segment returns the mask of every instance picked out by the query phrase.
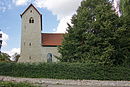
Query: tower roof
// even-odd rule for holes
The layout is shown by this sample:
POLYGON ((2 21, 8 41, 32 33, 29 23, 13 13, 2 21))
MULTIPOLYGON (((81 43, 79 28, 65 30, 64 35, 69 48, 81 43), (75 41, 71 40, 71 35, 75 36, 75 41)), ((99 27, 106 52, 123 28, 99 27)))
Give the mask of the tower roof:
POLYGON ((21 18, 27 10, 31 7, 32 7, 37 11, 40 16, 42 16, 42 14, 35 8, 33 4, 30 4, 26 10, 21 14, 21 18))
POLYGON ((24 12, 25 14, 27 10, 31 7, 33 7, 40 16, 41 22, 41 31, 42 29, 42 14, 35 8, 33 4, 30 4, 26 10, 20 15, 21 17, 21 19, 24 14, 24 12))

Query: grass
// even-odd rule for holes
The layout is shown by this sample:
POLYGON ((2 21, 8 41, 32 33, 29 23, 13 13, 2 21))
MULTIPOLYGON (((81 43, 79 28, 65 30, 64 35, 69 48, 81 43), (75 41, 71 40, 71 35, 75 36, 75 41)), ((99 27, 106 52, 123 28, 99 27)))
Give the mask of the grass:
POLYGON ((106 66, 93 64, 89 64, 73 63, 41 63, 37 64, 33 63, 34 64, 24 63, 0 63, 0 75, 7 76, 20 77, 37 78, 44 78, 61 79, 77 79, 84 80, 82 79, 91 80, 129 80, 130 82, 130 68, 119 66, 106 66))
POLYGON ((35 86, 28 83, 21 83, 9 82, 4 82, 0 81, 0 87, 37 87, 39 86, 35 86))

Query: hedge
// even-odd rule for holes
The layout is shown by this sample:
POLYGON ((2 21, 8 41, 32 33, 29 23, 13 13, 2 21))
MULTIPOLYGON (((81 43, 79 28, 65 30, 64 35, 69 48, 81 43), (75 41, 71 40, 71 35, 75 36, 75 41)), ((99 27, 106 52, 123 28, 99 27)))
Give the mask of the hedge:
POLYGON ((128 68, 120 66, 106 66, 94 64, 90 64, 72 63, 41 63, 37 64, 33 63, 32 64, 26 63, 0 63, 0 75, 7 76, 20 77, 37 78, 45 78, 62 79, 75 79, 84 80, 82 79, 91 80, 130 80, 130 68, 128 68))

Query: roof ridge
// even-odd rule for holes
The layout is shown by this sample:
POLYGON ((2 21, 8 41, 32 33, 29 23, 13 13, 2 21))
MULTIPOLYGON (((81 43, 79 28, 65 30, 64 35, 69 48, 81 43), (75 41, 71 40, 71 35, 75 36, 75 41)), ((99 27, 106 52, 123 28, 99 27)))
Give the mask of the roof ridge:
POLYGON ((38 13, 41 17, 42 15, 32 3, 24 10, 24 11, 20 16, 22 17, 25 12, 32 6, 38 13))

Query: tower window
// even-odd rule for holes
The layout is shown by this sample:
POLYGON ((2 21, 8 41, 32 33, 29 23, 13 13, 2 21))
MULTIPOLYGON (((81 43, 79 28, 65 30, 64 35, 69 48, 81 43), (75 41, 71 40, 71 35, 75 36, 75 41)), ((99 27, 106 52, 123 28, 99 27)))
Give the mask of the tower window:
POLYGON ((29 56, 29 59, 31 59, 31 56, 29 56))
POLYGON ((29 12, 32 13, 32 10, 29 12))
POLYGON ((32 16, 29 20, 29 23, 34 23, 34 18, 32 16))
POLYGON ((29 47, 30 46, 33 44, 29 43, 29 47))

